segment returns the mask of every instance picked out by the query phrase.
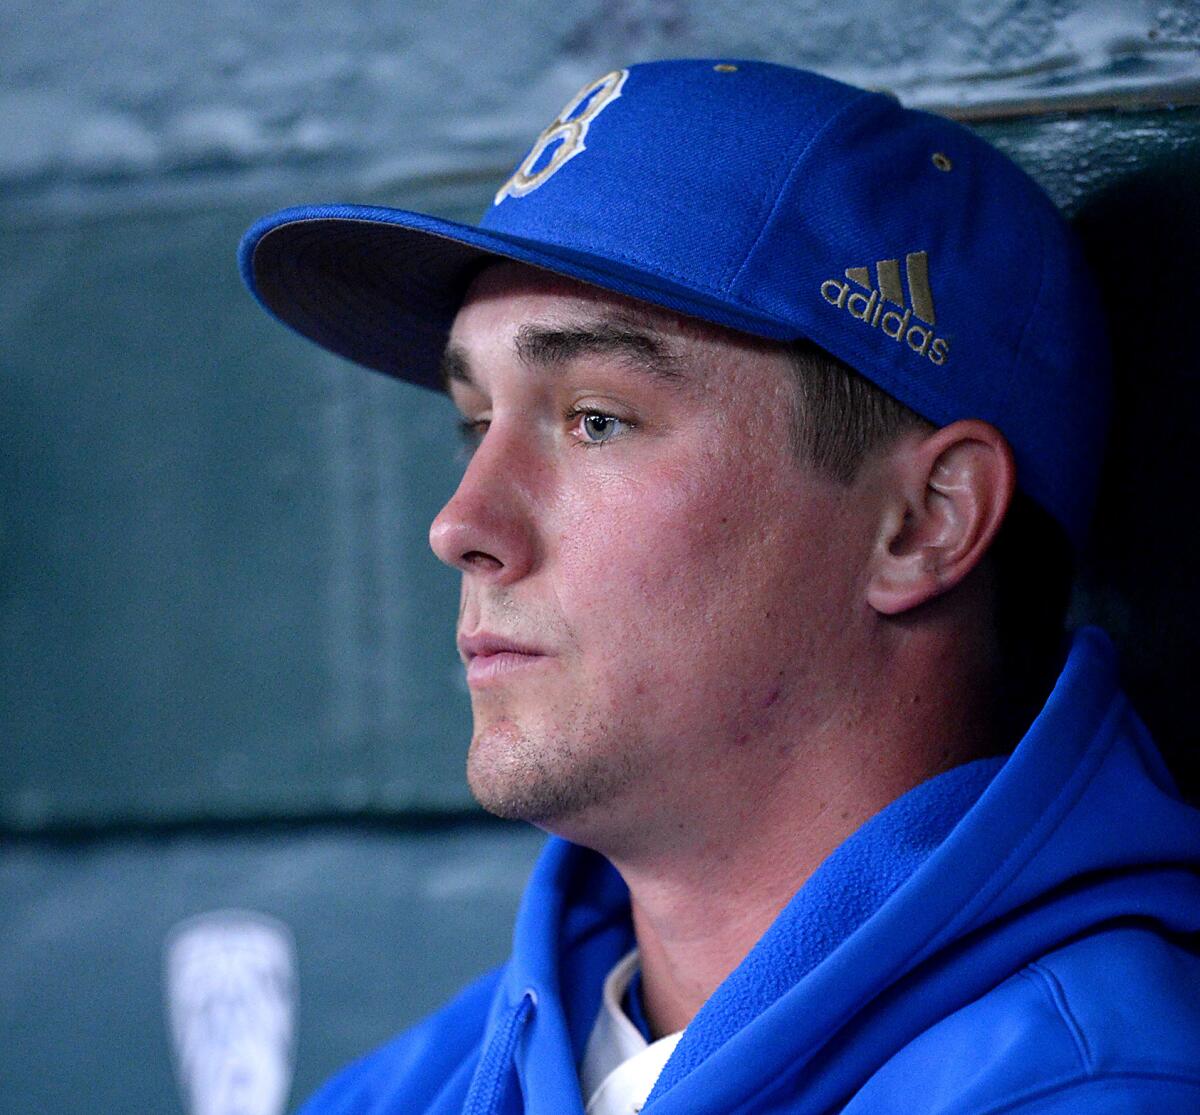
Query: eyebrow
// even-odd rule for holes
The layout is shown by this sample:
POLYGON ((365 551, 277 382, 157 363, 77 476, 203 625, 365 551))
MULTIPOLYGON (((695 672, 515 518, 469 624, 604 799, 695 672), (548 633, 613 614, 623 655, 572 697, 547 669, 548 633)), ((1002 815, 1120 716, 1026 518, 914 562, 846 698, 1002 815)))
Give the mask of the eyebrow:
MULTIPOLYGON (((595 320, 566 325, 525 324, 517 330, 514 345, 518 360, 527 367, 554 369, 582 356, 605 355, 614 357, 635 370, 642 371, 666 383, 677 384, 684 379, 675 356, 664 338, 635 320, 621 316, 609 316, 595 320)), ((457 382, 473 385, 469 359, 462 347, 450 344, 443 354, 440 369, 443 385, 448 389, 451 383, 457 382)))
POLYGON ((469 364, 464 351, 461 347, 451 344, 446 347, 442 354, 439 365, 439 376, 444 390, 448 392, 451 384, 455 382, 472 385, 473 381, 470 375, 469 364))

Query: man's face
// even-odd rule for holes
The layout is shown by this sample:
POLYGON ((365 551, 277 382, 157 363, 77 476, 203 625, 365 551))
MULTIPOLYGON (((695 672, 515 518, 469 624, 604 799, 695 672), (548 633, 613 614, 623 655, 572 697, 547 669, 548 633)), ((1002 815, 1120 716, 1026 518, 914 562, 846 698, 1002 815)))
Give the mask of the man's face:
POLYGON ((483 806, 609 850, 627 834, 686 823, 690 805, 771 773, 803 730, 829 715, 861 597, 862 522, 847 490, 799 463, 792 447, 793 375, 780 348, 516 264, 497 264, 476 279, 453 326, 445 362, 448 388, 476 444, 460 486, 431 526, 431 544, 439 557, 463 572, 458 644, 466 665, 474 718, 467 779, 483 806))

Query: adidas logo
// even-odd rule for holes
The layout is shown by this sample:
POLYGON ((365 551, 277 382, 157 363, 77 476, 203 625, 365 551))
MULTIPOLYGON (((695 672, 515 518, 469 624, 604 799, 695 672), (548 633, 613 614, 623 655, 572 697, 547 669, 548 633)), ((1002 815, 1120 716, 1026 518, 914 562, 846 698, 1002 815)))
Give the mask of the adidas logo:
POLYGON ((868 267, 850 267, 845 270, 846 281, 829 278, 820 285, 821 296, 830 304, 875 328, 938 365, 942 365, 949 356, 949 341, 934 334, 935 312, 928 274, 928 254, 924 251, 908 253, 905 259, 908 299, 906 303, 900 273, 899 261, 893 258, 876 262, 876 283, 872 284, 868 267), (885 309, 887 303, 900 307, 902 311, 885 309))

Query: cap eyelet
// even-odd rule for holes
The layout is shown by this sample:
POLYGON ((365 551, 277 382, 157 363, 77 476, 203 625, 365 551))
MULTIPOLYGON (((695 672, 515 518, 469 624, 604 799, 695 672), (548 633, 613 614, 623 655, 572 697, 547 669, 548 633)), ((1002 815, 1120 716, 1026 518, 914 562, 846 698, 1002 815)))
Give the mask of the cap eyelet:
POLYGON ((715 64, 713 70, 719 73, 730 73, 735 72, 739 69, 736 65, 727 63, 715 64))
POLYGON ((940 152, 936 152, 931 155, 931 160, 933 164, 939 171, 948 172, 952 170, 953 165, 948 156, 940 152))

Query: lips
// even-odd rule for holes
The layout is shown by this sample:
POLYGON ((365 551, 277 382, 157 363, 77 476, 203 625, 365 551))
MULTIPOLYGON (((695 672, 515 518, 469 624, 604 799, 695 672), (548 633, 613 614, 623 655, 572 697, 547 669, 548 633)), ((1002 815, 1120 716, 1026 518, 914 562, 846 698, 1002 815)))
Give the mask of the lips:
POLYGON ((501 636, 483 632, 468 636, 460 636, 458 642, 459 653, 466 665, 467 680, 469 685, 476 686, 501 679, 515 672, 543 663, 548 656, 538 647, 501 636))

